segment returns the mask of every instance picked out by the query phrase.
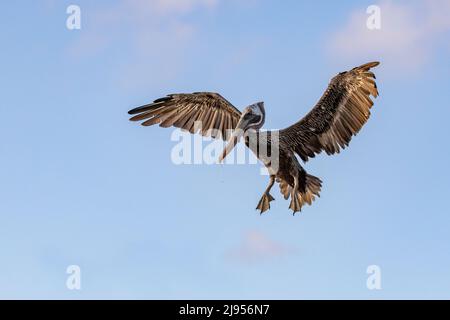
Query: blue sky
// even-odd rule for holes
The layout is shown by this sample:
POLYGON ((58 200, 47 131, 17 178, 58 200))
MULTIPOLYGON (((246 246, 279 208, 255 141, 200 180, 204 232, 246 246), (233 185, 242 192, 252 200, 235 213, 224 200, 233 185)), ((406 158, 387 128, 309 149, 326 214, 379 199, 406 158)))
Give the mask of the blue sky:
POLYGON ((450 154, 448 141, 450 49, 450 1, 348 1, 344 3, 294 1, 232 0, 27 1, 3 3, 0 12, 2 49, 0 53, 1 116, 0 201, 0 298, 58 298, 62 299, 165 298, 268 298, 272 299, 347 298, 373 299, 388 298, 450 298, 449 170, 450 154), (283 128, 298 120, 316 103, 332 76, 338 72, 372 60, 382 61, 376 72, 380 95, 373 106, 371 119, 345 152, 333 157, 320 156, 306 164, 306 169, 324 181, 320 199, 293 218, 276 185, 272 192, 276 199, 267 215, 260 216, 254 209, 268 181, 259 172, 259 165, 173 165, 169 154, 176 143, 170 140, 172 129, 144 128, 128 121, 127 110, 171 92, 218 91, 240 108, 257 101, 265 101, 267 116, 265 128, 283 128), (66 7, 72 3, 81 6, 81 30, 66 29, 66 7), (382 290, 366 289, 366 267, 378 264, 382 275, 382 290), (66 268, 70 265, 80 265, 82 290, 66 289, 66 268), (367 7, 372 4, 381 6, 381 30, 366 29, 367 7))

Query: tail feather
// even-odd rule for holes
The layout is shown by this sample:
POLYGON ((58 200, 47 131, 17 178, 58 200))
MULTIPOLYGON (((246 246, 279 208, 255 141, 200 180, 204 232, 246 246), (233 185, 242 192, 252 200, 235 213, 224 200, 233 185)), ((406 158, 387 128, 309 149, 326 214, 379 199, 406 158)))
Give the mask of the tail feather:
MULTIPOLYGON (((304 182, 304 186, 301 186, 297 194, 297 198, 295 202, 298 202, 298 206, 294 205, 296 211, 300 211, 302 207, 306 204, 311 205, 316 197, 320 197, 320 193, 322 184, 322 182, 319 178, 312 175, 306 174, 304 182)), ((280 190, 286 200, 291 196, 292 186, 288 182, 284 180, 279 181, 280 186, 280 190)))
POLYGON ((300 193, 301 204, 302 206, 305 202, 311 205, 313 201, 314 201, 316 196, 320 198, 320 194, 322 183, 322 181, 318 178, 312 175, 307 174, 306 177, 306 184, 305 191, 304 193, 300 193))
POLYGON ((285 200, 289 199, 292 187, 285 181, 287 180, 279 180, 279 182, 280 190, 283 195, 285 200))

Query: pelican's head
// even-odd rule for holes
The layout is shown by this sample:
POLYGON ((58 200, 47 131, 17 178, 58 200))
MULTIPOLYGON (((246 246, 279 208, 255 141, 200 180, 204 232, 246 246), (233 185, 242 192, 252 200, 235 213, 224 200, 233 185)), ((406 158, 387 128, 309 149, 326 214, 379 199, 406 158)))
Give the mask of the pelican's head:
POLYGON ((245 132, 249 130, 249 129, 258 130, 263 126, 265 119, 265 111, 263 102, 258 102, 247 107, 243 110, 241 117, 234 130, 232 135, 229 140, 219 159, 221 163, 224 159, 234 147, 242 136, 244 136, 245 132))

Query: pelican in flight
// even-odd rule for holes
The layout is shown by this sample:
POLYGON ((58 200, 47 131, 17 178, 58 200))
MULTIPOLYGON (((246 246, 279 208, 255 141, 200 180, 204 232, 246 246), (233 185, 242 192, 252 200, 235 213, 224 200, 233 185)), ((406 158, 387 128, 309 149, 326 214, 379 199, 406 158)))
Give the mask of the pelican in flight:
POLYGON ((228 141, 218 160, 224 159, 243 136, 246 145, 267 168, 269 173, 269 183, 256 208, 262 213, 270 209, 270 202, 274 200, 270 191, 275 182, 279 183, 281 192, 286 200, 291 198, 289 207, 295 213, 301 210, 303 205, 312 203, 319 194, 323 183, 320 179, 307 173, 297 159, 297 155, 304 163, 323 151, 330 155, 337 153, 348 146, 353 136, 357 134, 368 119, 373 102, 370 96, 377 97, 378 92, 374 73, 369 70, 377 66, 380 62, 371 62, 338 74, 333 77, 321 98, 309 113, 299 121, 284 129, 272 131, 261 131, 265 118, 265 110, 263 101, 253 104, 240 111, 218 93, 204 92, 197 92, 190 94, 170 94, 149 104, 130 110, 131 121, 142 121, 143 127, 157 124, 161 127, 177 127, 191 132, 222 139, 228 141), (270 155, 275 153, 278 155, 274 162, 270 155), (273 150, 263 154, 260 149, 273 150), (201 122, 200 128, 194 124, 201 122), (267 145, 261 148, 262 143, 267 145))

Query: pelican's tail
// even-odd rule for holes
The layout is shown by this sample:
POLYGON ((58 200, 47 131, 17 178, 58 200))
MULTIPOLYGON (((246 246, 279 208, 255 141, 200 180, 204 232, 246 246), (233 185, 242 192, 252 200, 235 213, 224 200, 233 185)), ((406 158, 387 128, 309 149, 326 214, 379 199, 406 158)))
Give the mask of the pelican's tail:
POLYGON ((322 183, 321 179, 312 175, 306 174, 306 181, 305 192, 301 194, 303 199, 310 205, 311 205, 313 201, 314 201, 316 196, 320 198, 320 194, 322 183))
MULTIPOLYGON (((296 195, 292 196, 290 208, 295 212, 301 211, 301 208, 306 204, 311 205, 315 198, 320 196, 322 182, 319 178, 309 174, 306 174, 304 177, 303 183, 300 187, 296 195)), ((280 188, 281 192, 286 200, 291 196, 293 188, 289 183, 284 180, 280 180, 280 188)))

